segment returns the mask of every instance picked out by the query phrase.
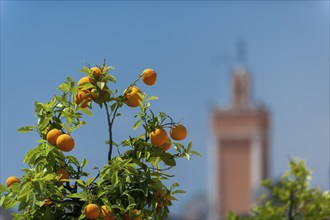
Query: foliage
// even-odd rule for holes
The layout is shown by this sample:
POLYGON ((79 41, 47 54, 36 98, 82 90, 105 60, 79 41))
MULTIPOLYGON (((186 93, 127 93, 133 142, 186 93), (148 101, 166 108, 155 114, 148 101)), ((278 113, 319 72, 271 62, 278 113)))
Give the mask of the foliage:
POLYGON ((311 179, 311 171, 305 166, 305 162, 301 160, 292 160, 289 165, 291 169, 285 172, 278 182, 272 182, 270 179, 262 181, 261 185, 270 191, 268 195, 265 194, 261 196, 260 204, 255 207, 252 211, 252 217, 240 217, 230 212, 227 216, 229 220, 242 220, 246 219, 265 220, 297 220, 304 219, 323 220, 330 219, 330 196, 329 191, 322 192, 319 188, 310 188, 309 183, 311 179))
MULTIPOLYGON (((154 96, 149 96, 145 93, 139 94, 139 109, 131 128, 135 130, 142 126, 138 131, 143 130, 141 134, 135 137, 130 137, 120 142, 115 142, 113 135, 113 125, 116 118, 121 116, 120 109, 127 108, 126 92, 141 80, 142 74, 121 93, 117 89, 112 89, 116 83, 116 76, 108 74, 114 67, 103 64, 99 66, 101 74, 94 75, 95 68, 85 67, 80 71, 89 76, 89 81, 82 83, 78 86, 69 76, 64 84, 58 85, 59 95, 56 95, 47 103, 35 102, 35 114, 38 119, 38 124, 19 128, 19 132, 38 132, 41 139, 37 141, 38 145, 27 153, 24 159, 29 168, 22 169, 23 173, 19 183, 14 183, 8 187, 0 184, 0 207, 9 208, 18 207, 19 212, 14 214, 14 219, 89 219, 85 216, 84 209, 88 204, 97 204, 99 208, 104 205, 114 219, 149 219, 153 218, 162 219, 168 216, 170 206, 175 194, 185 192, 176 188, 180 185, 175 183, 167 189, 164 181, 175 177, 167 172, 175 167, 177 158, 189 158, 193 155, 200 155, 195 151, 191 150, 192 142, 185 146, 179 142, 173 142, 176 153, 172 154, 163 150, 161 146, 156 146, 149 142, 149 134, 157 128, 169 129, 178 124, 168 115, 163 112, 156 113, 152 111, 150 101, 158 98, 154 96), (86 158, 79 162, 77 158, 64 152, 47 142, 47 133, 55 128, 66 134, 72 135, 76 129, 87 124, 83 119, 84 115, 92 116, 92 103, 106 110, 109 138, 105 143, 109 146, 108 163, 102 169, 94 168, 99 171, 95 177, 84 171, 87 162, 86 158), (69 179, 64 179, 55 173, 60 169, 65 169, 69 174, 69 179), (113 157, 113 148, 117 148, 119 154, 113 157), (83 98, 80 92, 85 93, 83 98), (89 102, 87 106, 83 101, 89 102)), ((103 219, 102 214, 96 219, 103 219)))

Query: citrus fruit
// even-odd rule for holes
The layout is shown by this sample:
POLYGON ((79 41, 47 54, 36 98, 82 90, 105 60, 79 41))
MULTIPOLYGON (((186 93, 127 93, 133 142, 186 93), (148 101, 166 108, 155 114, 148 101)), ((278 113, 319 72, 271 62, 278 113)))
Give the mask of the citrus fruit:
POLYGON ((151 143, 157 146, 161 146, 162 145, 167 141, 168 137, 166 131, 162 128, 156 128, 155 130, 150 133, 150 137, 151 143))
POLYGON ((50 199, 46 199, 42 202, 44 202, 43 206, 45 206, 45 207, 53 205, 55 203, 50 199))
POLYGON ((93 84, 90 78, 86 76, 87 77, 82 77, 78 82, 78 89, 81 90, 83 89, 83 84, 88 82, 93 84))
POLYGON ((69 173, 64 169, 62 168, 56 171, 56 175, 59 176, 60 180, 60 181, 65 179, 69 179, 70 177, 69 178, 69 173))
POLYGON ((15 176, 11 176, 7 178, 6 181, 6 186, 9 187, 13 184, 15 183, 19 183, 21 181, 15 176))
POLYGON ((172 143, 171 144, 171 140, 169 137, 165 142, 165 143, 160 146, 164 151, 170 150, 169 149, 170 147, 172 143))
POLYGON ((59 136, 56 141, 56 146, 61 150, 66 152, 70 151, 74 148, 75 142, 74 144, 74 140, 70 135, 66 134, 63 134, 59 136))
POLYGON ((90 98, 92 98, 92 94, 89 92, 84 90, 80 90, 82 91, 79 91, 77 95, 76 94, 75 102, 78 106, 79 104, 81 108, 85 108, 89 106, 88 105, 90 98))
POLYGON ((47 133, 46 138, 49 144, 54 145, 56 145, 56 142, 57 138, 63 133, 59 130, 57 129, 53 129, 51 130, 47 133))
POLYGON ((170 131, 170 135, 172 139, 177 140, 181 140, 185 139, 187 135, 187 131, 185 127, 181 124, 174 126, 170 131))
POLYGON ((95 66, 96 67, 92 67, 92 69, 91 67, 92 73, 95 79, 96 77, 96 79, 100 76, 101 72, 101 69, 100 68, 95 66))
POLYGON ((145 69, 142 74, 142 80, 145 84, 150 86, 154 84, 156 82, 157 74, 153 69, 145 69))
POLYGON ((131 107, 135 107, 139 106, 139 99, 141 102, 142 98, 140 97, 142 94, 141 90, 137 87, 133 86, 133 87, 128 88, 124 95, 127 101, 127 105, 131 107))
POLYGON ((89 204, 85 207, 84 212, 86 216, 87 217, 91 219, 95 219, 99 217, 100 213, 100 211, 99 207, 95 204, 91 204, 93 203, 89 204))
POLYGON ((104 204, 101 208, 102 214, 104 220, 114 220, 116 219, 112 216, 112 212, 109 210, 107 208, 104 204))

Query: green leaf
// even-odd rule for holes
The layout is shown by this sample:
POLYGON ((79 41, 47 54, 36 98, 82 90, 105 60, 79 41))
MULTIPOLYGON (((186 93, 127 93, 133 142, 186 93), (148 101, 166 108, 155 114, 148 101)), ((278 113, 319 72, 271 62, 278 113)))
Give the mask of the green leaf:
POLYGON ((71 162, 77 166, 79 166, 79 163, 77 159, 73 156, 67 156, 67 157, 69 160, 71 162))
POLYGON ((176 162, 175 161, 174 156, 173 156, 170 154, 166 153, 166 154, 161 156, 161 158, 166 165, 171 166, 176 166, 176 162))
POLYGON ((113 186, 115 186, 119 183, 118 172, 119 171, 115 171, 115 173, 114 171, 111 177, 111 179, 113 186))
POLYGON ((88 199, 88 195, 86 191, 81 191, 83 192, 70 194, 67 196, 70 198, 79 198, 81 202, 82 201, 87 201, 88 199))
POLYGON ((192 142, 191 141, 188 145, 187 150, 188 154, 191 150, 192 146, 192 142))
POLYGON ((97 86, 102 90, 103 90, 106 84, 103 82, 97 82, 97 86))
POLYGON ((182 194, 183 193, 187 193, 183 190, 176 190, 172 192, 172 195, 181 193, 182 194))
POLYGON ((20 132, 24 133, 29 132, 34 130, 35 126, 22 126, 24 127, 20 127, 20 128, 16 130, 19 132, 20 132))
POLYGON ((88 162, 85 158, 84 158, 81 163, 81 168, 82 168, 89 163, 88 162))
POLYGON ((60 85, 56 88, 59 90, 60 90, 65 93, 70 92, 70 86, 68 84, 64 83, 60 85))
POLYGON ((84 188, 85 186, 84 182, 80 179, 78 179, 75 181, 79 184, 78 185, 84 188))
POLYGON ((197 156, 201 156, 201 154, 196 151, 191 150, 190 153, 197 156))
POLYGON ((90 116, 93 116, 93 113, 86 108, 80 108, 79 110, 84 113, 90 116))
POLYGON ((175 188, 181 185, 178 183, 173 183, 170 188, 170 192, 171 191, 175 188))
POLYGON ((151 96, 147 98, 146 101, 156 100, 160 98, 156 96, 151 96))
POLYGON ((142 120, 138 120, 134 125, 134 130, 136 130, 142 122, 142 120))
POLYGON ((87 187, 93 182, 95 178, 93 177, 92 177, 88 179, 85 184, 85 187, 87 187))

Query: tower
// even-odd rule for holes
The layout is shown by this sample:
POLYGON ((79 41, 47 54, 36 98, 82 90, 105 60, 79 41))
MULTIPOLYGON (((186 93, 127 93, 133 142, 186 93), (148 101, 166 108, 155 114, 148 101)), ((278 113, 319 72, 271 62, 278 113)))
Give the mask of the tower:
POLYGON ((270 118, 269 111, 265 107, 256 105, 251 98, 251 77, 247 70, 242 66, 237 66, 233 71, 231 78, 231 102, 230 106, 217 108, 212 112, 211 121, 211 127, 214 139, 214 147, 215 171, 215 207, 215 215, 218 217, 224 217, 230 211, 242 215, 247 215, 255 202, 256 198, 255 191, 259 186, 261 180, 268 177, 269 162, 268 158, 269 148, 269 132, 270 118))

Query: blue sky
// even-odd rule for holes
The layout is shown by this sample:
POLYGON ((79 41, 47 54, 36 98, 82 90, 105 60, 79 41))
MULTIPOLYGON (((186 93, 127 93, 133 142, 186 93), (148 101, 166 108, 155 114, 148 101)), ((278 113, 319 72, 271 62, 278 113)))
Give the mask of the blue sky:
MULTIPOLYGON (((182 118, 189 131, 188 139, 194 142, 194 148, 204 155, 189 161, 180 161, 174 171, 177 180, 187 192, 175 206, 172 212, 178 212, 191 197, 208 190, 208 150, 211 146, 210 127, 210 109, 215 106, 228 104, 230 72, 236 61, 235 54, 237 38, 244 38, 247 45, 247 66, 253 78, 254 100, 267 104, 272 111, 271 174, 275 178, 287 169, 288 157, 298 157, 306 160, 313 173, 313 185, 329 189, 329 1, 273 1, 269 2, 251 1, 183 1, 179 2, 167 1, 158 2, 144 1, 139 2, 129 1, 120 2, 92 1, 1 1, 1 183, 10 175, 21 176, 22 161, 26 152, 35 145, 36 134, 19 134, 16 129, 24 125, 36 124, 34 113, 34 101, 47 102, 56 92, 56 88, 69 75, 76 81, 83 76, 78 70, 87 63, 92 65, 102 63, 104 59, 117 69, 113 72, 118 78, 117 88, 122 89, 135 78, 145 67, 153 67, 158 73, 158 80, 155 86, 149 87, 140 84, 141 89, 149 94, 159 96, 160 100, 154 103, 154 109, 164 111, 178 120, 182 118)), ((72 153, 81 159, 87 157, 91 166, 101 166, 106 163, 104 140, 107 138, 105 113, 96 109, 94 117, 85 118, 89 125, 75 132, 76 146, 72 153)), ((117 120, 116 138, 123 139, 129 125, 127 120, 117 120)), ((121 113, 131 115, 135 111, 125 107, 121 113)))

